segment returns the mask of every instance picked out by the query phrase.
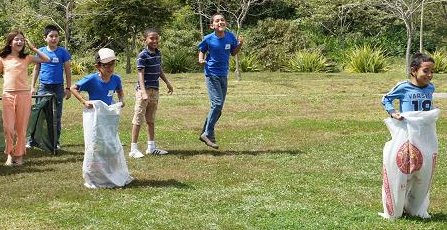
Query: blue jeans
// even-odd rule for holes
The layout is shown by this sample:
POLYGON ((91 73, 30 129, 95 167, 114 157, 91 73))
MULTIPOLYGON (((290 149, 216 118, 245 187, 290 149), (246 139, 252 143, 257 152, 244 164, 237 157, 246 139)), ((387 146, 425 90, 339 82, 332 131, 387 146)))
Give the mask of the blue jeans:
POLYGON ((220 117, 224 104, 227 92, 227 76, 206 76, 205 81, 207 86, 209 99, 210 103, 210 110, 204 124, 203 133, 201 133, 211 138, 215 137, 214 129, 215 125, 220 117))
POLYGON ((39 84, 39 87, 37 93, 38 95, 51 94, 55 94, 56 98, 56 108, 57 128, 57 142, 59 145, 59 141, 61 133, 61 122, 62 112, 64 93, 64 85, 62 84, 39 84))

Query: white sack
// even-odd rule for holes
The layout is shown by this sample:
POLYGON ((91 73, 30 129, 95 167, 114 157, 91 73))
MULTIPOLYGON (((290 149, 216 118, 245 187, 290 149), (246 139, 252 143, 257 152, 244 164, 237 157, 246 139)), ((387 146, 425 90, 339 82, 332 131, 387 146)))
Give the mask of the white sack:
POLYGON ((118 133, 119 120, 121 108, 121 103, 114 104, 109 106, 103 102, 99 101, 93 101, 94 105, 94 109, 84 109, 83 116, 83 122, 85 149, 83 165, 83 177, 85 180, 85 186, 89 188, 102 188, 121 187, 131 182, 133 178, 129 174, 124 154, 123 148, 120 141, 118 133))
POLYGON ((391 134, 392 139, 385 144, 383 151, 383 176, 382 197, 384 213, 380 213, 381 216, 392 219, 401 217, 404 212, 412 216, 418 216, 424 218, 431 218, 428 213, 429 197, 429 191, 432 181, 438 150, 438 142, 436 132, 436 121, 440 112, 439 108, 429 111, 406 112, 401 114, 405 119, 401 121, 391 118, 384 119, 384 121, 391 134))

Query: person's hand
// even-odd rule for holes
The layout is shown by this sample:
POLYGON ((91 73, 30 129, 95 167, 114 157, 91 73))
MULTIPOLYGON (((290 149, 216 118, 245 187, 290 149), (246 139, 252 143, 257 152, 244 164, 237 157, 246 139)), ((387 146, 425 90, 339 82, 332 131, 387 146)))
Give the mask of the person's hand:
POLYGON ((237 40, 238 40, 238 46, 241 46, 243 44, 244 40, 245 39, 241 36, 239 36, 237 40))
POLYGON ((206 63, 207 62, 203 59, 199 59, 198 62, 198 63, 202 65, 206 63))
POLYGON ((27 38, 25 38, 26 43, 30 49, 34 51, 35 49, 36 51, 36 48, 32 42, 27 38))
POLYGON ((141 96, 142 100, 147 100, 148 98, 148 96, 145 89, 142 90, 140 89, 141 96))
POLYGON ((84 103, 84 107, 88 109, 92 109, 93 107, 93 103, 90 101, 85 101, 84 103))
POLYGON ((170 83, 169 81, 166 85, 167 85, 168 90, 168 94, 172 95, 173 91, 173 88, 171 84, 170 83))
POLYGON ((402 120, 405 118, 398 112, 394 112, 390 114, 392 118, 396 119, 397 120, 402 120))
POLYGON ((36 90, 33 86, 31 89, 31 94, 34 95, 36 94, 36 90))
POLYGON ((120 102, 122 103, 121 107, 122 109, 125 105, 125 102, 123 101, 120 102))
POLYGON ((66 89, 64 90, 65 98, 66 100, 70 98, 71 97, 71 93, 70 89, 66 89))

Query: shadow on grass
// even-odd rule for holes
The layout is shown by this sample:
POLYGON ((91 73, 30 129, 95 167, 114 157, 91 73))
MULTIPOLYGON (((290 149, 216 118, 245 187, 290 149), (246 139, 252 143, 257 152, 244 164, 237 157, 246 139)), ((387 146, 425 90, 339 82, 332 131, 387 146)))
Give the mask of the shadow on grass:
POLYGON ((431 216, 432 217, 428 219, 424 219, 419 217, 412 216, 408 216, 404 215, 404 218, 408 220, 419 222, 443 222, 441 223, 447 222, 447 215, 443 213, 432 213, 431 216))
MULTIPOLYGON (((75 152, 60 150, 55 154, 51 153, 47 151, 36 148, 34 148, 27 151, 27 153, 24 157, 24 164, 21 168, 29 168, 29 166, 43 166, 56 164, 73 163, 82 162, 84 154, 79 152, 75 152)), ((20 168, 18 167, 7 167, 10 168, 20 168)), ((3 160, 6 161, 6 156, 3 160)))
POLYGON ((39 173, 50 172, 55 171, 55 170, 51 168, 47 168, 43 169, 33 167, 29 167, 25 164, 26 165, 18 166, 3 166, 5 165, 0 166, 0 176, 6 176, 24 173, 39 173))
POLYGON ((126 189, 142 187, 171 187, 185 189, 192 189, 194 188, 186 184, 173 179, 165 180, 150 180, 138 179, 134 179, 130 184, 124 187, 126 189))
POLYGON ((204 155, 222 156, 241 155, 254 155, 252 156, 259 155, 268 154, 277 155, 282 154, 293 155, 297 155, 304 154, 304 152, 300 150, 269 150, 247 151, 234 151, 228 150, 230 151, 220 150, 169 150, 169 155, 187 156, 204 155))
POLYGON ((431 219, 427 220, 430 222, 447 222, 447 215, 443 213, 435 213, 430 216, 432 216, 431 219))

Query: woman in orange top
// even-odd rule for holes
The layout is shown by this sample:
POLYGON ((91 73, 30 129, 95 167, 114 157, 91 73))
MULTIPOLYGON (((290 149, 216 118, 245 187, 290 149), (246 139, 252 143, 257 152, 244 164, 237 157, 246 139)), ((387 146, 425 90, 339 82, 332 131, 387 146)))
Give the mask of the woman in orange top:
POLYGON ((3 87, 3 96, 2 100, 3 104, 3 123, 5 138, 5 154, 7 154, 7 159, 5 165, 11 166, 23 164, 23 156, 26 152, 26 132, 31 109, 31 91, 27 80, 28 74, 28 66, 33 63, 40 63, 49 61, 49 57, 41 52, 30 42, 26 39, 21 31, 15 30, 6 35, 5 45, 0 51, 0 73, 3 73, 4 82, 3 87), (25 43, 32 50, 37 53, 37 56, 28 55, 25 51, 25 43), (14 138, 16 142, 14 147, 14 138))

